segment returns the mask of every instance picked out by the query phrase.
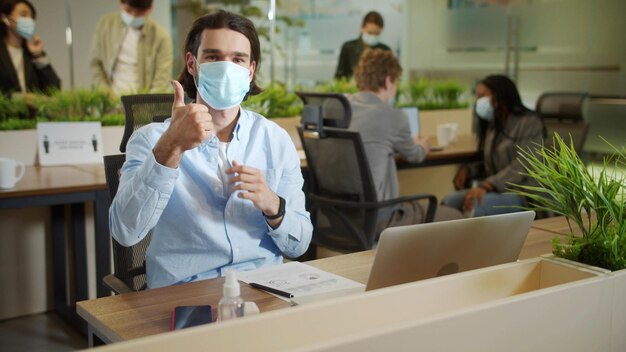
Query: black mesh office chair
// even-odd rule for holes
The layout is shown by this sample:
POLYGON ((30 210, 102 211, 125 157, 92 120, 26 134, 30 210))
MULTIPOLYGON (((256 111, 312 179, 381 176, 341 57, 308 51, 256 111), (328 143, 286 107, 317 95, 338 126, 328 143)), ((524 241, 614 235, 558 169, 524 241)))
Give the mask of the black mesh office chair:
MULTIPOLYGON (((151 231, 147 236, 138 243, 130 247, 124 247, 114 240, 112 241, 113 247, 114 273, 103 277, 104 284, 117 294, 128 292, 143 290, 147 287, 145 261, 146 251, 151 239, 151 231)), ((117 191, 119 183, 120 170, 125 160, 125 154, 112 155, 104 156, 105 173, 106 179, 110 194, 110 199, 113 199, 117 191)))
POLYGON ((306 105, 302 116, 303 124, 298 130, 304 149, 310 174, 310 182, 307 198, 314 227, 313 244, 343 251, 359 251, 372 249, 381 230, 378 219, 389 217, 393 208, 403 202, 418 200, 424 200, 427 204, 424 222, 431 222, 434 217, 437 201, 435 196, 425 194, 398 198, 385 201, 378 201, 371 173, 359 132, 323 126, 324 121, 320 105, 311 107, 306 105))
POLYGON ((588 93, 563 93, 552 92, 542 94, 537 102, 536 111, 539 116, 543 121, 545 127, 546 135, 544 141, 544 145, 550 147, 553 145, 553 136, 557 134, 567 141, 571 139, 574 145, 576 152, 581 155, 589 128, 589 124, 583 121, 583 112, 584 104, 588 96, 588 93))
POLYGON ((327 127, 348 128, 350 125, 352 113, 350 104, 346 97, 342 94, 336 93, 295 92, 295 94, 299 96, 303 102, 306 109, 313 109, 319 111, 323 122, 323 125, 327 127))
POLYGON ((154 121, 162 121, 171 115, 172 106, 174 98, 174 94, 141 94, 139 95, 130 95, 121 97, 122 104, 124 108, 126 121, 123 137, 120 146, 120 150, 122 153, 126 152, 126 145, 130 137, 134 131, 143 126, 154 121))

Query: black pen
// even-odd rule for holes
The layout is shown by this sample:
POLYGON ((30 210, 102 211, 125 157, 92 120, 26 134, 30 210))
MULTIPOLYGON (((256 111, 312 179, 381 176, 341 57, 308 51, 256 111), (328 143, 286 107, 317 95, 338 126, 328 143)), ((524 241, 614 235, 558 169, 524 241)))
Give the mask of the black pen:
POLYGON ((276 295, 288 298, 293 298, 293 296, 291 293, 280 290, 270 287, 262 285, 257 283, 252 282, 248 284, 254 288, 266 291, 270 293, 276 294, 276 295))

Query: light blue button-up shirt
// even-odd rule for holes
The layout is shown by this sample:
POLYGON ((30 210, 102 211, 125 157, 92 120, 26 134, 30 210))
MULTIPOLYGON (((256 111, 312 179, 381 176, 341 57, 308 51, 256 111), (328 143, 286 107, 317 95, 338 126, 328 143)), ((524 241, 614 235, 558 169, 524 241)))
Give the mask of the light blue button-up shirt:
POLYGON ((219 177, 219 141, 215 135, 194 149, 185 152, 178 168, 172 169, 157 163, 151 150, 169 125, 169 121, 144 126, 133 134, 127 146, 126 161, 121 171, 120 186, 109 211, 111 233, 118 242, 125 246, 136 244, 153 228, 153 233, 146 257, 148 286, 152 288, 221 276, 226 268, 245 270, 282 263, 282 253, 290 257, 301 256, 306 250, 311 240, 312 226, 309 215, 305 208, 305 197, 302 190, 303 182, 298 154, 287 132, 274 123, 255 113, 242 109, 227 151, 228 164, 232 165, 232 161, 262 170, 269 188, 286 200, 286 213, 279 227, 275 229, 269 227, 261 211, 254 207, 252 201, 238 198, 237 193, 225 189, 219 177))

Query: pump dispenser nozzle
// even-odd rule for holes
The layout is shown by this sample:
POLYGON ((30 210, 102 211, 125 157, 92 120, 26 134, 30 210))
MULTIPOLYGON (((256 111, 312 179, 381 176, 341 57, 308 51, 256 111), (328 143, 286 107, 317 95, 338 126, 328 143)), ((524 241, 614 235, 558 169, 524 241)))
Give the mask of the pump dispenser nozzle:
POLYGON ((220 321, 232 319, 243 316, 243 310, 244 302, 240 297, 240 286, 237 278, 236 271, 232 269, 227 269, 225 281, 223 288, 223 296, 218 305, 218 317, 217 321, 220 321))

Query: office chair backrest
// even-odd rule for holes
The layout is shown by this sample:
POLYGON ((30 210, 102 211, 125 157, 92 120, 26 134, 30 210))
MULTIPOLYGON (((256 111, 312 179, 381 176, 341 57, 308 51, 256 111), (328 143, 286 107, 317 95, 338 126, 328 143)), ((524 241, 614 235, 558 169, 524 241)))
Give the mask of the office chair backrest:
POLYGON ((120 151, 124 153, 129 139, 133 132, 144 125, 151 123, 156 117, 156 120, 163 120, 171 115, 171 111, 174 98, 174 94, 141 94, 139 95, 130 95, 121 97, 122 104, 124 108, 126 121, 123 137, 120 146, 120 151))
POLYGON ((589 124, 582 122, 573 123, 547 120, 548 121, 544 121, 544 125, 546 133, 546 137, 544 140, 544 146, 549 147, 553 147, 553 138, 555 134, 559 135, 565 142, 569 144, 571 136, 571 142, 573 142, 574 148, 578 155, 581 155, 589 128, 589 124))
POLYGON ((582 92, 549 92, 541 95, 536 104, 536 111, 540 118, 545 120, 549 119, 553 119, 561 121, 568 120, 574 122, 583 121, 583 106, 589 94, 582 92))
MULTIPOLYGON (((133 291, 143 290, 147 287, 147 283, 145 265, 145 257, 147 249, 151 239, 151 231, 147 236, 138 243, 130 247, 125 247, 121 245, 113 239, 114 276, 123 282, 133 291)), ((125 154, 119 154, 104 156, 105 173, 111 201, 114 198, 118 188, 121 168, 125 161, 125 154)))
POLYGON ((298 92, 296 93, 301 99, 306 107, 318 107, 323 121, 323 126, 339 128, 348 128, 351 122, 352 110, 349 102, 343 94, 335 93, 298 92))
POLYGON ((588 93, 582 92, 549 92, 541 95, 537 102, 536 111, 539 116, 543 121, 546 133, 544 141, 544 145, 552 148, 554 135, 557 134, 568 142, 571 140, 577 153, 581 155, 589 128, 588 124, 584 122, 583 112, 588 93))
POLYGON ((351 206, 341 206, 341 204, 327 204, 314 197, 309 199, 315 231, 313 241, 317 244, 336 249, 350 251, 358 251, 372 248, 375 240, 374 236, 378 215, 378 209, 354 206, 358 203, 375 203, 377 198, 370 170, 359 133, 335 128, 324 128, 323 137, 319 138, 312 135, 305 137, 304 131, 301 126, 298 130, 305 152, 311 181, 309 198, 313 195, 340 202, 352 202, 351 206))

